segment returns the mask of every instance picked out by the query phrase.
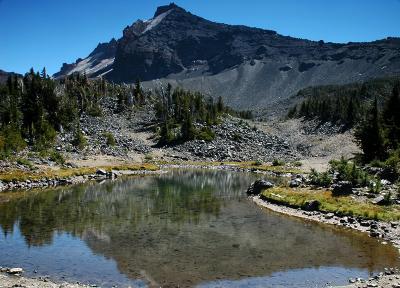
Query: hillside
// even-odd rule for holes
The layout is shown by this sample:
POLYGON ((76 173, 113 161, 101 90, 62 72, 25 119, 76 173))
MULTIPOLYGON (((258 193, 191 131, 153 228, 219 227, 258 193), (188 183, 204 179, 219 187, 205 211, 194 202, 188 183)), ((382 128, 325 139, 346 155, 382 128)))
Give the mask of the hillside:
POLYGON ((112 81, 119 83, 132 83, 138 79, 145 81, 144 86, 150 88, 158 86, 160 82, 169 82, 173 85, 179 85, 187 89, 196 90, 215 97, 222 96, 225 102, 235 108, 246 109, 264 108, 286 99, 300 90, 309 86, 358 82, 373 78, 400 74, 400 39, 392 38, 366 43, 352 43, 342 44, 318 42, 283 36, 274 31, 235 25, 229 25, 212 22, 192 14, 174 4, 158 7, 152 19, 144 21, 140 20, 125 28, 120 39, 101 44, 87 57, 72 64, 64 63, 60 71, 53 76, 59 78, 75 72, 84 72, 91 77, 103 76, 112 81))

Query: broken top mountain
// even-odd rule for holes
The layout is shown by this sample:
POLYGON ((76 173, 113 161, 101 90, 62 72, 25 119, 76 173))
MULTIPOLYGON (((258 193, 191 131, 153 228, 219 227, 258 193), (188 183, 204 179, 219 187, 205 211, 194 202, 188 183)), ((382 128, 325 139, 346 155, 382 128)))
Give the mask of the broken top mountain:
POLYGON ((343 44, 319 42, 279 35, 274 31, 235 25, 229 25, 212 22, 192 14, 173 4, 158 7, 153 19, 145 21, 139 20, 124 29, 122 38, 101 44, 85 59, 79 59, 73 64, 63 64, 61 71, 53 75, 57 78, 76 72, 84 72, 91 77, 103 76, 114 82, 132 83, 138 79, 144 82, 145 86, 153 86, 163 81, 214 96, 222 96, 227 103, 234 107, 244 109, 267 106, 285 100, 299 90, 309 86, 329 84, 340 84, 361 81, 372 78, 400 74, 400 38, 391 38, 365 43, 351 43, 343 44))

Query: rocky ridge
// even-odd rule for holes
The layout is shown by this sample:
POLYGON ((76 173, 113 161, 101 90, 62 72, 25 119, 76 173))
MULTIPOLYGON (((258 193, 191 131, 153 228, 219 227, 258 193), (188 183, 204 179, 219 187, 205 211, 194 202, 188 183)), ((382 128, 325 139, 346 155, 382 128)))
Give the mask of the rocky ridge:
POLYGON ((152 19, 144 21, 139 20, 124 29, 123 35, 120 39, 101 44, 85 59, 79 59, 73 64, 65 64, 60 72, 53 76, 60 77, 76 72, 85 72, 92 77, 101 75, 113 81, 131 83, 138 79, 146 81, 145 86, 152 88, 159 82, 166 82, 192 90, 197 90, 212 96, 222 96, 226 102, 233 107, 244 109, 264 108, 283 101, 301 89, 309 86, 358 82, 371 78, 400 74, 400 38, 389 38, 367 43, 352 43, 342 44, 311 41, 281 35, 274 31, 235 25, 216 23, 197 16, 172 3, 158 8, 152 19))

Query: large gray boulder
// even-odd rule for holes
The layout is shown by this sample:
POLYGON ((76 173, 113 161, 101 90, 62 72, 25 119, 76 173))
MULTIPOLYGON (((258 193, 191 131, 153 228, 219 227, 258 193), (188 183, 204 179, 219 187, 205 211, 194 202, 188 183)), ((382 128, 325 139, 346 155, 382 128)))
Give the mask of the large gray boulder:
POLYGON ((250 195, 259 195, 263 190, 268 189, 274 187, 274 184, 271 182, 264 180, 258 180, 256 181, 250 185, 247 191, 247 194, 250 195))

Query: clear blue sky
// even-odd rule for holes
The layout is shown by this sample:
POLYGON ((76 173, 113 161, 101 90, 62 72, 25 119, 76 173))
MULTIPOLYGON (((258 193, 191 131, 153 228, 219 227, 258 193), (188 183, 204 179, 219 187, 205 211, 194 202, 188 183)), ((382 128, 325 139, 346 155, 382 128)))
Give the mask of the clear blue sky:
MULTIPOLYGON (((85 58, 96 46, 99 42, 108 42, 112 37, 121 38, 123 28, 138 19, 147 19, 152 17, 157 6, 168 4, 172 1, 150 0, 0 0, 0 69, 22 73, 28 71, 30 67, 41 69, 44 65, 49 73, 57 72, 63 62, 73 62, 79 57, 85 58)), ((368 41, 384 38, 388 36, 400 36, 400 0, 236 0, 175 0, 174 2, 192 13, 214 21, 232 24, 240 24, 274 30, 281 34, 295 37, 335 42, 368 41)))

